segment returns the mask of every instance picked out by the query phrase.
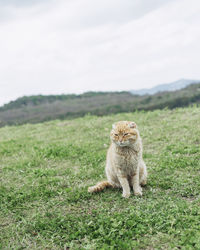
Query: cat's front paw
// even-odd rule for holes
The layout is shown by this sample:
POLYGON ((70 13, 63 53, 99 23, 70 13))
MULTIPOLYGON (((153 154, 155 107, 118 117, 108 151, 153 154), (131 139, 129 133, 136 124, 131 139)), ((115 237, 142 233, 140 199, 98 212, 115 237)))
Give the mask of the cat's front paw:
POLYGON ((130 192, 126 193, 128 192, 123 192, 122 197, 125 198, 129 198, 130 196, 130 192))
POLYGON ((134 191, 134 195, 138 196, 142 196, 142 188, 140 186, 140 188, 134 191))

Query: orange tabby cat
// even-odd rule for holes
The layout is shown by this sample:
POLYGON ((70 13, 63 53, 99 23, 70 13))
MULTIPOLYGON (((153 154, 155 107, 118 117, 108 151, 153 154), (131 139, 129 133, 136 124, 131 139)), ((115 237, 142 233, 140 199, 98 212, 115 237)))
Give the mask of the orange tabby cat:
POLYGON ((107 155, 106 166, 105 170, 106 170, 107 181, 100 182, 94 186, 88 188, 88 192, 98 192, 102 190, 106 187, 122 187, 123 191, 122 196, 126 198, 130 197, 130 187, 133 187, 134 193, 136 195, 142 195, 142 189, 140 185, 145 185, 147 181, 147 173, 146 166, 143 160, 142 155, 142 143, 140 135, 135 122, 125 121, 119 121, 113 125, 110 135, 111 140, 111 144, 108 150, 107 155))

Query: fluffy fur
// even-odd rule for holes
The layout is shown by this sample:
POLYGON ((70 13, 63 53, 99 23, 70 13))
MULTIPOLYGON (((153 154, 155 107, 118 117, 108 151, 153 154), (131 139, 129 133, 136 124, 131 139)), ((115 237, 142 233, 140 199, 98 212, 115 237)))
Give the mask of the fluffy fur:
POLYGON ((107 155, 106 165, 105 172, 106 170, 107 181, 100 182, 94 186, 88 188, 88 192, 98 192, 102 190, 107 187, 122 187, 123 191, 122 196, 126 198, 130 197, 130 187, 133 187, 134 193, 136 195, 142 195, 142 190, 141 186, 145 185, 147 182, 147 173, 146 166, 143 160, 142 155, 142 143, 140 135, 136 125, 134 122, 126 121, 119 121, 113 125, 110 135, 111 140, 111 144, 108 150, 107 155))

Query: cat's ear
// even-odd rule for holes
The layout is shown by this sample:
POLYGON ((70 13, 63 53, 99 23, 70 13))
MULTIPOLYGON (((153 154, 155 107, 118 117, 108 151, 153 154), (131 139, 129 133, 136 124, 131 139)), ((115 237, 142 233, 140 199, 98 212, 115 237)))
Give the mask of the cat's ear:
POLYGON ((135 122, 130 122, 129 125, 130 128, 136 128, 137 126, 135 122))
POLYGON ((116 124, 114 122, 112 125, 112 129, 115 129, 116 128, 116 124))

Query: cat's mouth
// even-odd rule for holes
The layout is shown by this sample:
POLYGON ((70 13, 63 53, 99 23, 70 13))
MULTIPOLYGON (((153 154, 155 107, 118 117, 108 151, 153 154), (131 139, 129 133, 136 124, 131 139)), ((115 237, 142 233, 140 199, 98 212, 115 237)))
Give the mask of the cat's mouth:
POLYGON ((118 142, 117 145, 121 147, 125 147, 129 145, 128 144, 123 142, 118 142))

